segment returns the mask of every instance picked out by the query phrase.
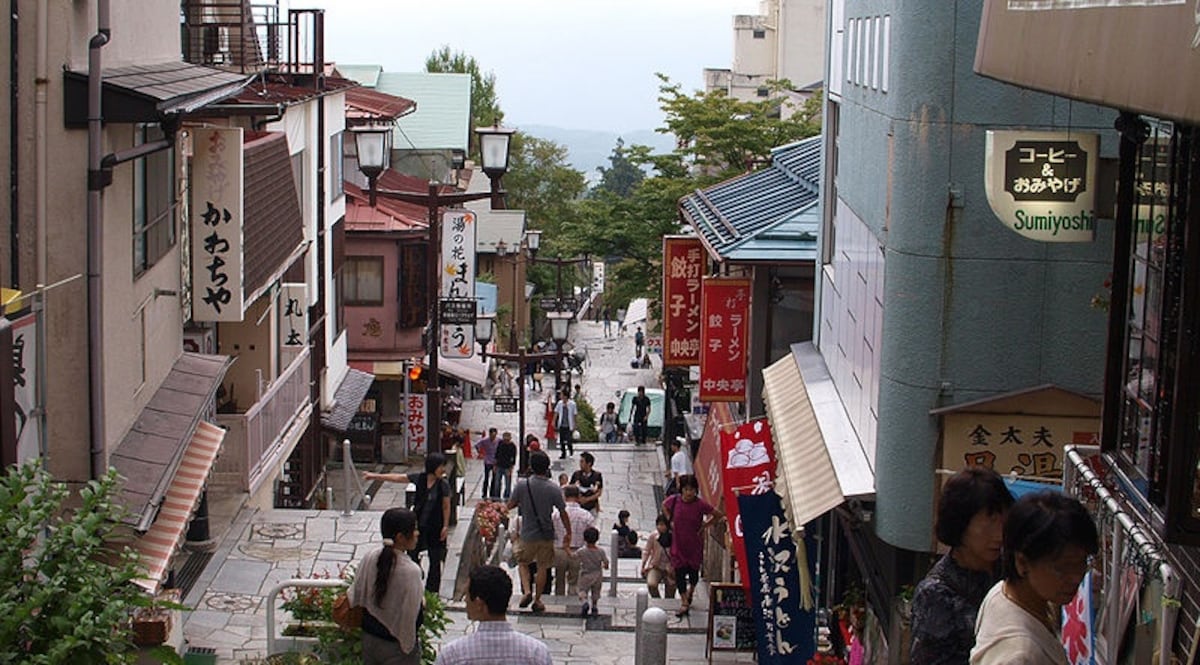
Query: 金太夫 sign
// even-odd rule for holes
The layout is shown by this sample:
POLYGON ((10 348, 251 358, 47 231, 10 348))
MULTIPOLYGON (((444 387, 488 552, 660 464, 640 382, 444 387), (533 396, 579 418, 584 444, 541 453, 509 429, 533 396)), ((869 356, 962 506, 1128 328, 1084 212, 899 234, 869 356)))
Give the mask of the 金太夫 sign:
POLYGON ((985 163, 985 188, 990 207, 1004 225, 1022 236, 1044 242, 1091 242, 1095 232, 1094 207, 1099 140, 1098 135, 1085 133, 988 130, 986 138, 985 163))

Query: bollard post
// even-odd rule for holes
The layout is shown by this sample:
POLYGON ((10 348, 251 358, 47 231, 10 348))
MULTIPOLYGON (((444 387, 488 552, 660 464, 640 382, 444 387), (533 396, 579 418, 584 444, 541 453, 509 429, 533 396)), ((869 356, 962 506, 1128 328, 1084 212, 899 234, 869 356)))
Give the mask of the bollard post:
POLYGON ((325 487, 325 493, 326 501, 325 505, 327 510, 334 510, 335 508, 334 500, 335 496, 333 488, 330 486, 325 487))
POLYGON ((342 512, 343 517, 352 515, 351 503, 353 499, 353 493, 351 490, 353 479, 352 475, 353 471, 351 455, 351 444, 349 439, 343 439, 342 446, 344 489, 344 506, 342 512))
POLYGON ((643 616, 648 607, 648 590, 644 585, 636 591, 635 618, 635 663, 641 663, 641 657, 642 643, 641 639, 643 632, 643 616))
POLYGON ((636 665, 664 665, 667 661, 667 613, 660 608, 652 607, 645 611, 642 617, 642 634, 638 640, 640 648, 640 658, 636 661, 636 665))
POLYGON ((617 594, 618 570, 618 559, 620 535, 615 530, 611 532, 610 571, 610 582, 608 596, 616 598, 617 594))

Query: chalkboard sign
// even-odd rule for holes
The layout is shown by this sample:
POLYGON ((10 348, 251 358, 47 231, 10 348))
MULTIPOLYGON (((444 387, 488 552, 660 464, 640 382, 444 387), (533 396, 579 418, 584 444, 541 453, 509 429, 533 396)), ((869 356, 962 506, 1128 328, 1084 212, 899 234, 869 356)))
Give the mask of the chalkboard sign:
POLYGON ((710 605, 709 620, 706 635, 706 658, 713 651, 755 651, 757 643, 757 633, 752 608, 744 587, 740 584, 713 583, 709 585, 710 593, 710 605))

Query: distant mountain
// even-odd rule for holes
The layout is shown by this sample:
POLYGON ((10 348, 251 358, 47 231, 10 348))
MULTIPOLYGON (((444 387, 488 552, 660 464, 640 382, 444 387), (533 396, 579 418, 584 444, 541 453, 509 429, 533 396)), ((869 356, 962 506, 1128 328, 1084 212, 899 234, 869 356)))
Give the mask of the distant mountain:
POLYGON ((658 133, 652 130, 639 130, 623 133, 593 130, 566 129, 558 127, 541 125, 524 125, 519 127, 521 131, 536 137, 552 141, 566 147, 569 153, 569 162, 572 167, 583 172, 589 183, 595 183, 599 178, 598 167, 609 167, 609 157, 619 138, 623 139, 627 146, 637 144, 650 146, 657 152, 668 152, 674 148, 674 140, 672 136, 658 133))

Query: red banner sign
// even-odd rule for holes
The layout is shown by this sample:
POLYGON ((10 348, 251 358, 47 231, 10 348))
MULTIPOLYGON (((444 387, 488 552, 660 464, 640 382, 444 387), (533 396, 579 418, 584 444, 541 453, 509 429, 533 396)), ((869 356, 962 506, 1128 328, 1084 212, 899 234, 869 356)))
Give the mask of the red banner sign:
POLYGON ((720 434, 720 442, 725 512, 729 523, 732 546, 747 591, 751 579, 737 497, 741 494, 761 494, 772 490, 775 471, 775 459, 770 429, 766 418, 760 418, 743 424, 733 431, 722 430, 720 434))
POLYGON ((705 277, 702 284, 701 297, 701 313, 700 400, 706 402, 740 402, 745 400, 747 381, 748 326, 751 283, 747 278, 705 277))
POLYGON ((705 251, 699 239, 691 236, 663 236, 663 343, 662 356, 664 366, 690 366, 700 364, 701 334, 701 279, 704 272, 705 251))
POLYGON ((722 474, 721 434, 722 430, 732 431, 732 414, 727 403, 718 403, 713 405, 709 411, 693 467, 698 482, 701 497, 714 506, 719 506, 722 499, 722 474))

